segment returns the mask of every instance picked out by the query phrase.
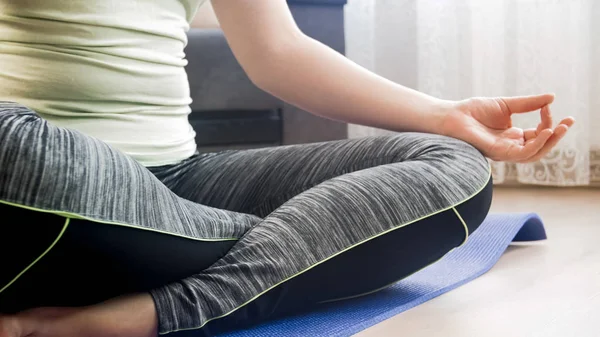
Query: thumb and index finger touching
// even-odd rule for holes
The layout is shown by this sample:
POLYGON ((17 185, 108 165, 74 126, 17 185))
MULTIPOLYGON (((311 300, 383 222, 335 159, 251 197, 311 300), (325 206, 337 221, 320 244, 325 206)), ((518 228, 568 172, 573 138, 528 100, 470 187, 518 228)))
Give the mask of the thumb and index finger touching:
MULTIPOLYGON (((538 133, 545 129, 552 129, 553 125, 552 116, 550 110, 549 105, 554 102, 555 94, 541 94, 541 95, 507 97, 501 99, 506 104, 509 114, 525 113, 540 110, 541 120, 540 124, 538 125, 537 132, 538 133)), ((573 117, 569 116, 561 120, 558 126, 564 125, 568 128, 574 124, 575 120, 573 117)))
POLYGON ((554 100, 554 94, 542 94, 543 95, 509 97, 502 98, 508 109, 510 114, 521 113, 525 113, 533 111, 540 110, 541 120, 537 128, 530 131, 536 135, 531 135, 533 142, 522 148, 522 154, 529 157, 527 161, 538 160, 551 150, 566 133, 575 121, 573 117, 569 117, 562 119, 555 129, 552 131, 553 125, 552 117, 549 106, 554 100))

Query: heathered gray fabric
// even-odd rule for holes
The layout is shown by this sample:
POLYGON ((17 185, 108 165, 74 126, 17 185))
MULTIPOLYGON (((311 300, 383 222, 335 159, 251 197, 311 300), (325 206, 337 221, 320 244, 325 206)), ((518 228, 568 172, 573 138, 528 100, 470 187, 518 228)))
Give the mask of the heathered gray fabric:
POLYGON ((239 239, 232 249, 211 267, 183 280, 151 291, 158 310, 160 334, 167 334, 179 330, 198 329, 208 322, 230 313, 285 281, 354 246, 464 202, 482 189, 490 178, 488 162, 478 151, 466 143, 442 136, 414 133, 407 133, 391 136, 243 151, 234 151, 197 156, 171 168, 153 169, 162 182, 147 169, 101 142, 76 132, 51 126, 24 107, 11 103, 0 103, 0 201, 51 211, 64 212, 98 221, 124 225, 202 240, 239 239))

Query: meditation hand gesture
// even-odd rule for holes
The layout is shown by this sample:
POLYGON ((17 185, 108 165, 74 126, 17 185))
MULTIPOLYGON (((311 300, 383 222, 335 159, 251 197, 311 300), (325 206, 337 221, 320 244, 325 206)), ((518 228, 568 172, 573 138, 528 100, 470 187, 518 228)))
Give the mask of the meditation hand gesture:
POLYGON ((565 135, 575 121, 572 117, 564 118, 554 129, 549 105, 553 102, 555 96, 548 94, 535 96, 496 98, 474 98, 454 103, 454 113, 449 115, 445 122, 445 133, 450 136, 468 142, 480 150, 484 155, 493 160, 523 163, 537 161, 547 154, 565 135), (513 114, 530 112, 540 110, 541 120, 537 128, 525 129, 514 127, 511 118, 513 114))

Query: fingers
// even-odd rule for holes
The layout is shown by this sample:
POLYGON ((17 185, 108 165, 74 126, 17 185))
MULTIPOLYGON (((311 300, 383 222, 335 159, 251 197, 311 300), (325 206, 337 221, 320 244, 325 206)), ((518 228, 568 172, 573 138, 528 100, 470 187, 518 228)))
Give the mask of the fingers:
POLYGON ((535 138, 541 130, 537 131, 539 130, 532 128, 531 129, 527 129, 523 130, 523 134, 525 142, 526 142, 535 138))
POLYGON ((546 106, 542 107, 540 111, 541 121, 535 129, 531 128, 532 129, 524 129, 524 138, 526 142, 536 137, 542 130, 546 129, 550 129, 553 127, 553 123, 550 108, 547 104, 546 106))
POLYGON ((546 106, 542 107, 540 111, 541 121, 539 124, 537 129, 538 133, 542 131, 544 129, 551 129, 553 126, 553 122, 549 105, 544 105, 546 106))
POLYGON ((550 105, 544 105, 540 110, 540 114, 541 120, 536 129, 527 129, 523 130, 523 136, 525 137, 525 141, 527 141, 537 137, 537 135, 545 129, 552 129, 552 114, 550 111, 550 105))
POLYGON ((541 95, 529 96, 525 96, 505 97, 500 99, 504 102, 511 113, 522 113, 534 111, 539 109, 550 104, 554 101, 554 94, 543 94, 541 95))
POLYGON ((571 117, 569 117, 562 120, 560 124, 554 130, 553 134, 539 151, 531 157, 527 158, 524 162, 534 162, 540 160, 550 152, 566 134, 570 127, 574 124, 575 120, 571 117))
POLYGON ((575 124, 575 119, 572 117, 570 116, 565 118, 558 124, 561 125, 565 125, 570 128, 571 127, 575 124))
POLYGON ((519 162, 523 162, 527 160, 537 154, 544 146, 553 134, 553 131, 550 129, 543 129, 534 139, 522 146, 514 148, 516 153, 509 153, 509 156, 515 158, 515 160, 519 162))

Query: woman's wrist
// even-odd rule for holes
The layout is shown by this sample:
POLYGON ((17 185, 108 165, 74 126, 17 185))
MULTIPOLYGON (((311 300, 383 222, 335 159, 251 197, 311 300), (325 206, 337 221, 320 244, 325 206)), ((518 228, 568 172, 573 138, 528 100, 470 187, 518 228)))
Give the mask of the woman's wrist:
POLYGON ((438 99, 435 104, 434 113, 435 128, 434 133, 446 136, 457 138, 461 129, 465 129, 462 126, 465 117, 464 112, 459 109, 459 104, 455 101, 438 99))

